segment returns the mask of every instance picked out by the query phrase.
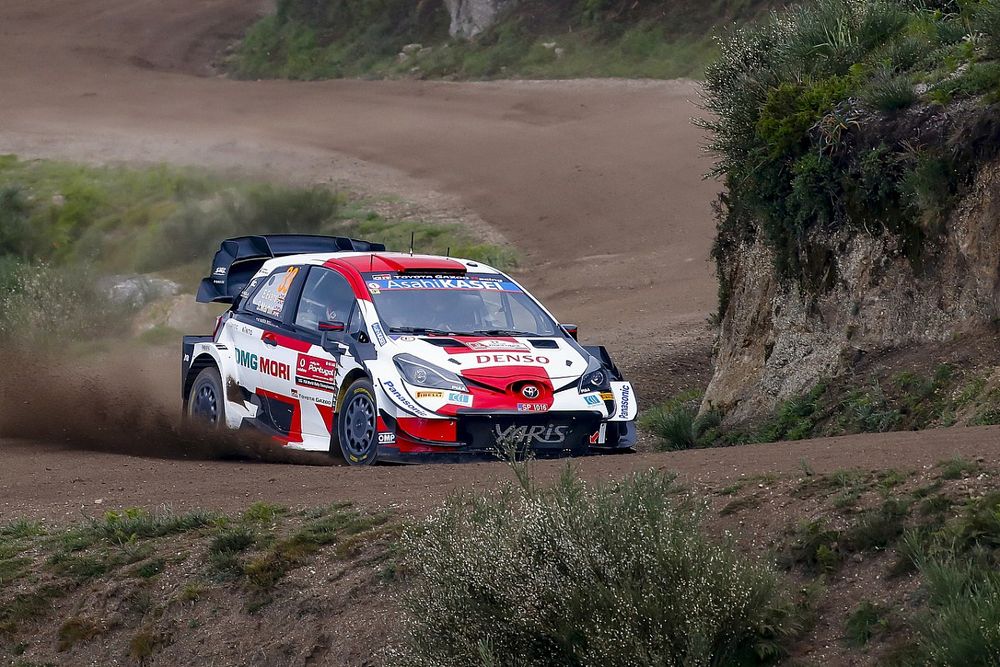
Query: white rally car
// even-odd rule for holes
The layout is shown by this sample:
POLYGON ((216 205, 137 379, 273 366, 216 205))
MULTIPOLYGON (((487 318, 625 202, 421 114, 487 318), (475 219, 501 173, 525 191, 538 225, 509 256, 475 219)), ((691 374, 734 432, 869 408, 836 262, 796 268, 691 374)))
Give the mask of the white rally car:
POLYGON ((631 450, 635 441, 636 398, 603 348, 578 345, 575 326, 562 325, 513 279, 498 270, 470 260, 386 252, 381 244, 338 237, 273 235, 241 237, 224 241, 213 262, 212 275, 202 281, 197 301, 232 304, 218 319, 213 336, 184 336, 182 370, 184 415, 222 429, 254 428, 290 447, 334 453, 355 466, 384 461, 466 460, 495 456, 510 446, 542 456, 631 450))

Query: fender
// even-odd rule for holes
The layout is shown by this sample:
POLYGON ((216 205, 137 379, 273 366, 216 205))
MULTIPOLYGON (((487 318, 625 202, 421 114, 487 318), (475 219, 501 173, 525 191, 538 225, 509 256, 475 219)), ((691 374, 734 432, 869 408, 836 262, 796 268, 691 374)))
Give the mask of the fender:
POLYGON ((225 402, 228 427, 234 429, 239 428, 245 418, 253 418, 256 414, 257 407, 249 404, 243 399, 242 390, 236 381, 236 363, 234 350, 226 345, 213 342, 212 336, 186 336, 184 340, 183 367, 185 374, 183 378, 183 398, 185 410, 191 385, 199 372, 210 364, 214 364, 219 370, 225 389, 225 402))

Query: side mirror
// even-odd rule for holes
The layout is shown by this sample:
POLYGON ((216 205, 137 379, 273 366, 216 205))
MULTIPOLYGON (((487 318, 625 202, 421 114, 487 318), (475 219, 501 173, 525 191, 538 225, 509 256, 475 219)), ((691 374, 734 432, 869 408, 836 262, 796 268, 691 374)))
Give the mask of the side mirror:
POLYGON ((321 346, 325 351, 337 358, 347 351, 348 347, 343 341, 343 337, 346 331, 346 325, 342 322, 333 322, 326 321, 318 323, 318 328, 322 335, 321 346))
POLYGON ((574 340, 578 340, 578 325, 572 324, 563 324, 561 326, 562 330, 574 340))
POLYGON ((344 322, 336 321, 323 321, 318 323, 318 330, 321 332, 334 332, 341 333, 346 330, 346 325, 344 322))

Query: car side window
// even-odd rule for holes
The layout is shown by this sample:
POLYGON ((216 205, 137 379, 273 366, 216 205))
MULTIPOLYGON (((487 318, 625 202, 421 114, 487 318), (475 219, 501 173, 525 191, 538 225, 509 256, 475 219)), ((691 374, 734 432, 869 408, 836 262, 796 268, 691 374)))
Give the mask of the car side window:
POLYGON ((355 295, 347 280, 337 272, 321 267, 311 268, 302 291, 295 320, 297 326, 313 331, 318 331, 318 323, 325 321, 337 321, 347 323, 355 302, 355 295))
POLYGON ((286 299, 290 289, 299 273, 300 267, 293 266, 279 269, 264 279, 263 283, 250 299, 246 306, 248 311, 281 321, 285 307, 286 299))

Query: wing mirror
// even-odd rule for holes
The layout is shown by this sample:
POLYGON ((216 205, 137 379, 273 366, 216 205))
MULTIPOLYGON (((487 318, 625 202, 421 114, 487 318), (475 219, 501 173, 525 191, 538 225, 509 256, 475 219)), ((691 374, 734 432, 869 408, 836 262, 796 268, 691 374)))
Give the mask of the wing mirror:
POLYGON ((318 324, 318 328, 322 335, 321 346, 324 350, 332 355, 337 359, 349 349, 342 339, 346 329, 345 323, 337 321, 323 321, 318 324))
POLYGON ((561 326, 562 330, 574 340, 578 340, 578 325, 572 324, 563 324, 561 326))
POLYGON ((336 321, 323 321, 318 323, 318 328, 320 332, 332 332, 341 333, 346 330, 346 325, 344 322, 336 321))

